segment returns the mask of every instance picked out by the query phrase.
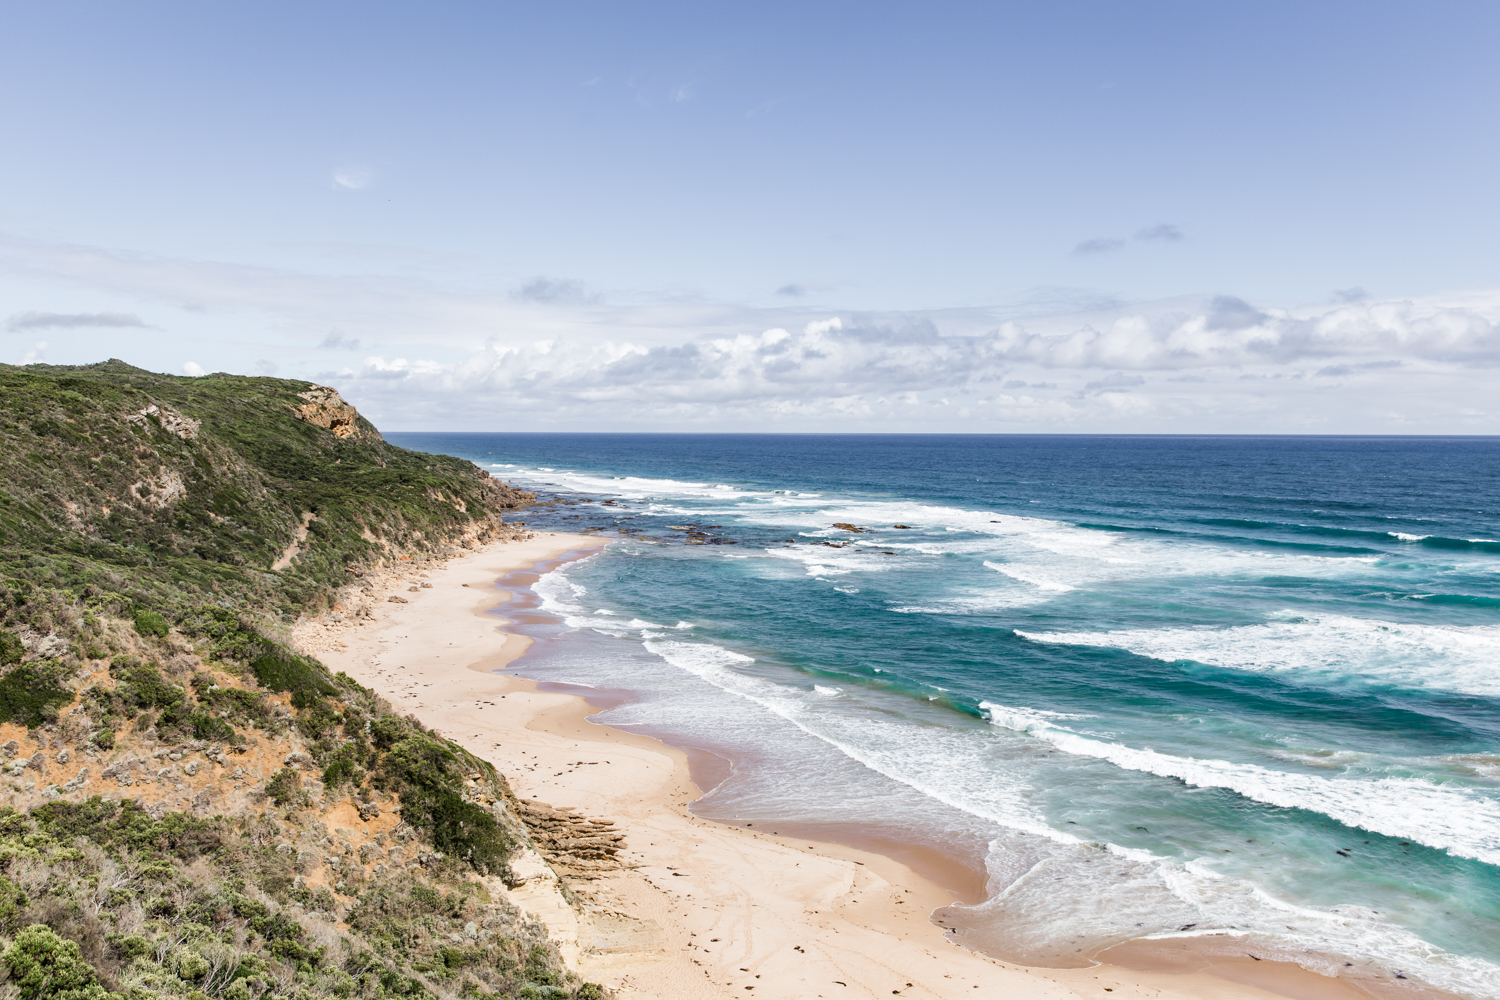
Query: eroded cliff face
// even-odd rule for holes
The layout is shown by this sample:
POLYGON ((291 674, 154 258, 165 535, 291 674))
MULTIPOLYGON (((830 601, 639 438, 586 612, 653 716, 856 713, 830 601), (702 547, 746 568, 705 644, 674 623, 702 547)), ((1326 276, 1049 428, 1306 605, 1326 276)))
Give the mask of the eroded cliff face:
POLYGON ((299 420, 331 431, 336 438, 345 439, 380 440, 380 434, 369 422, 362 419, 356 408, 344 401, 334 388, 322 386, 316 386, 297 395, 306 402, 292 407, 293 413, 299 420))

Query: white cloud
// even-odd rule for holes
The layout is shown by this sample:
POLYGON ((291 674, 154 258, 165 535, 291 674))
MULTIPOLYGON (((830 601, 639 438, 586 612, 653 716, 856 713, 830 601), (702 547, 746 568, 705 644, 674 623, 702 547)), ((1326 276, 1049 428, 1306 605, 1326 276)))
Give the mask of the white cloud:
POLYGON ((204 368, 194 361, 186 361, 181 366, 183 374, 192 377, 201 377, 207 374, 204 368))
POLYGON ((87 354, 70 340, 68 363, 110 357, 174 368, 189 351, 211 370, 271 372, 332 383, 386 428, 987 430, 1024 429, 1254 432, 1280 430, 1500 432, 1500 414, 1491 415, 1493 369, 1500 366, 1500 290, 1399 300, 1348 296, 1336 303, 1292 308, 1224 295, 1132 304, 1109 302, 1064 313, 1007 317, 981 309, 896 313, 812 311, 796 302, 764 309, 690 298, 617 293, 602 301, 576 279, 510 277, 491 289, 455 288, 412 277, 376 273, 328 275, 226 263, 184 261, 0 237, 0 271, 9 282, 48 287, 51 303, 67 288, 124 316, 193 301, 206 309, 196 337, 137 332, 124 348, 84 328, 68 329, 67 338, 95 337, 87 354), (355 364, 329 361, 358 344, 380 347, 355 364))
POLYGON ((360 190, 372 185, 374 178, 374 172, 364 167, 345 167, 335 169, 332 173, 332 179, 335 186, 346 190, 360 190))

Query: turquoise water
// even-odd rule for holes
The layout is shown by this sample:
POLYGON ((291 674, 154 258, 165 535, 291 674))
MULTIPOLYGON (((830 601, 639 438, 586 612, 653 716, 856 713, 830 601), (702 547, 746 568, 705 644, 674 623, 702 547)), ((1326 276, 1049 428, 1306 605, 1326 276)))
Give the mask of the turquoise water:
POLYGON ((1347 962, 1375 977, 1402 976, 1474 996, 1500 996, 1500 440, 1412 439, 391 434, 395 444, 462 456, 526 487, 575 502, 523 514, 537 528, 593 528, 618 540, 602 553, 545 576, 535 588, 572 642, 527 673, 636 693, 604 721, 684 737, 735 762, 733 773, 693 808, 728 822, 858 823, 872 834, 936 847, 989 873, 989 899, 938 913, 961 942, 1016 961, 1065 966, 1129 938, 1234 933, 1248 950, 1331 971, 1347 962))

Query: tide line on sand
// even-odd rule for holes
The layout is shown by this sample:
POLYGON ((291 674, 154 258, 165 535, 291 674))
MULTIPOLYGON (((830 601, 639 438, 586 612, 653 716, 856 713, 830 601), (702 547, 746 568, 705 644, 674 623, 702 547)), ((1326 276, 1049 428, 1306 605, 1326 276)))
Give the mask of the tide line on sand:
POLYGON ((394 572, 384 583, 408 599, 404 604, 379 602, 373 619, 305 622, 296 632, 299 645, 499 768, 522 802, 537 848, 513 866, 526 881, 506 892, 512 902, 545 923, 565 960, 587 981, 599 982, 625 997, 1001 997, 1023 999, 1088 997, 1244 1000, 1281 996, 1366 997, 1364 992, 1287 964, 1208 954, 1159 962, 1145 954, 1126 968, 1108 965, 1072 970, 1025 969, 951 945, 928 915, 954 896, 904 865, 877 853, 711 823, 693 817, 686 806, 698 796, 685 753, 652 739, 587 722, 594 709, 579 696, 547 691, 520 677, 497 673, 527 652, 531 639, 505 630, 509 622, 489 612, 512 597, 495 583, 510 573, 519 582, 606 545, 599 537, 543 533, 527 541, 494 544, 422 571, 394 572))

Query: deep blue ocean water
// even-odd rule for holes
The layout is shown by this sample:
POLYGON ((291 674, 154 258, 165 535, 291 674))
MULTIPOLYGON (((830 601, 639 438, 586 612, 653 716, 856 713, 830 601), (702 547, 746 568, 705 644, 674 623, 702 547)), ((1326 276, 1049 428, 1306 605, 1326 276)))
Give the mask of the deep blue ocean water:
POLYGON ((930 846, 989 873, 989 899, 936 915, 964 943, 1016 961, 1067 966, 1131 938, 1233 934, 1243 951, 1386 979, 1397 974, 1473 996, 1500 997, 1500 439, 1388 438, 422 434, 388 434, 393 444, 468 458, 500 477, 568 502, 519 515, 540 529, 594 529, 617 542, 537 583, 564 651, 522 672, 637 694, 600 721, 682 737, 733 762, 733 772, 693 808, 723 821, 859 827, 872 836, 930 846))

